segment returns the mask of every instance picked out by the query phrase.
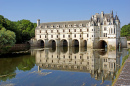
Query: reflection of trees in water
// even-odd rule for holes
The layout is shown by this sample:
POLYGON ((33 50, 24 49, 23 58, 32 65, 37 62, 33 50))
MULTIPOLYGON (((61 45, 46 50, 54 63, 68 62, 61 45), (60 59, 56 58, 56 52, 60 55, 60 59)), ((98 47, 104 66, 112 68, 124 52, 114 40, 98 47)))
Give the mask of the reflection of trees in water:
POLYGON ((35 57, 33 57, 29 55, 24 55, 26 56, 22 56, 11 58, 0 58, 0 80, 5 81, 8 79, 9 79, 15 78, 16 72, 15 74, 15 69, 16 71, 18 67, 19 70, 28 71, 26 70, 31 70, 35 65, 35 57))

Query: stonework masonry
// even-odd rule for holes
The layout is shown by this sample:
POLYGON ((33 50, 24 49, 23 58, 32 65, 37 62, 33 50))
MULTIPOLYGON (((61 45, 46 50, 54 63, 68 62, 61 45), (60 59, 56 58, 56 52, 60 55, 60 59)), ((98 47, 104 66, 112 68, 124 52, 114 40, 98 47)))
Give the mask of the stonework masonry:
POLYGON ((79 47, 87 47, 96 49, 99 48, 103 48, 101 47, 107 45, 107 48, 113 47, 118 49, 119 43, 122 48, 126 48, 127 46, 127 39, 124 37, 120 37, 120 30, 121 32, 120 25, 120 21, 117 15, 113 16, 113 10, 112 12, 108 14, 104 14, 104 12, 101 12, 101 14, 97 13, 90 18, 90 20, 72 21, 58 22, 40 23, 40 19, 37 20, 37 26, 35 30, 35 38, 33 39, 31 39, 31 46, 37 46, 41 45, 41 41, 43 42, 43 46, 46 47, 51 47, 55 42, 55 46, 59 47, 60 46, 66 45, 70 47, 72 46, 79 45, 79 47))

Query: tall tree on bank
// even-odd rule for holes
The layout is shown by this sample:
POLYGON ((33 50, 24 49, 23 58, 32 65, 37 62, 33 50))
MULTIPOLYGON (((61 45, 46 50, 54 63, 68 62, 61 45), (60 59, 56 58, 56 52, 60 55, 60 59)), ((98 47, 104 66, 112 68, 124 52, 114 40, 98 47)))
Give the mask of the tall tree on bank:
POLYGON ((15 37, 16 37, 14 32, 13 32, 9 30, 4 29, 6 28, 2 28, 0 31, 0 54, 5 53, 6 53, 10 50, 8 49, 11 48, 15 43, 16 42, 15 37))
POLYGON ((16 22, 8 20, 9 19, 5 18, 1 15, 0 16, 0 29, 3 27, 7 29, 7 30, 11 30, 11 31, 15 32, 16 38, 16 43, 24 43, 31 39, 31 38, 35 36, 35 33, 36 23, 33 23, 28 20, 23 20, 25 19, 16 22))
POLYGON ((127 40, 130 40, 130 22, 128 25, 124 25, 121 29, 121 36, 123 37, 127 37, 127 40))

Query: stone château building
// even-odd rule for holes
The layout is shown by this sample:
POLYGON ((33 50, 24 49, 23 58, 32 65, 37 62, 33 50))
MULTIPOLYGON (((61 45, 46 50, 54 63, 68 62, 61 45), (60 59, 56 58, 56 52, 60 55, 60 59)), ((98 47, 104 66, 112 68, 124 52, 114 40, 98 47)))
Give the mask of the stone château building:
POLYGON ((108 48, 115 47, 113 48, 117 48, 121 43, 121 47, 127 47, 127 41, 125 37, 120 37, 120 30, 121 32, 120 25, 120 21, 117 15, 113 16, 113 10, 112 12, 108 14, 104 14, 104 12, 101 12, 101 14, 97 13, 90 18, 90 20, 72 21, 58 22, 40 23, 40 21, 38 18, 37 22, 37 26, 35 30, 35 39, 32 39, 32 46, 39 45, 43 45, 44 47, 59 46, 65 46, 63 45, 70 46, 78 46, 83 47, 83 46, 92 48, 96 49, 98 48, 102 48, 106 46, 106 44, 108 48))

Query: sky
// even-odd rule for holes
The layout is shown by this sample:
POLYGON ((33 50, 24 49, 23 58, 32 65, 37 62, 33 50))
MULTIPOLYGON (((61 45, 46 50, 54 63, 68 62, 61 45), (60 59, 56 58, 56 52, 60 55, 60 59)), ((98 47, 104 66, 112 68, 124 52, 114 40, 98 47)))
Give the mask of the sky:
POLYGON ((104 11, 104 13, 109 13, 113 10, 115 16, 116 14, 118 15, 121 22, 121 26, 126 25, 129 23, 130 23, 130 0, 0 0, 0 15, 2 15, 6 18, 7 18, 12 21, 16 21, 24 19, 30 20, 31 22, 36 23, 39 18, 41 23, 48 22, 68 21, 83 20, 89 20, 92 15, 95 15, 95 13, 101 13, 101 11, 104 11))

